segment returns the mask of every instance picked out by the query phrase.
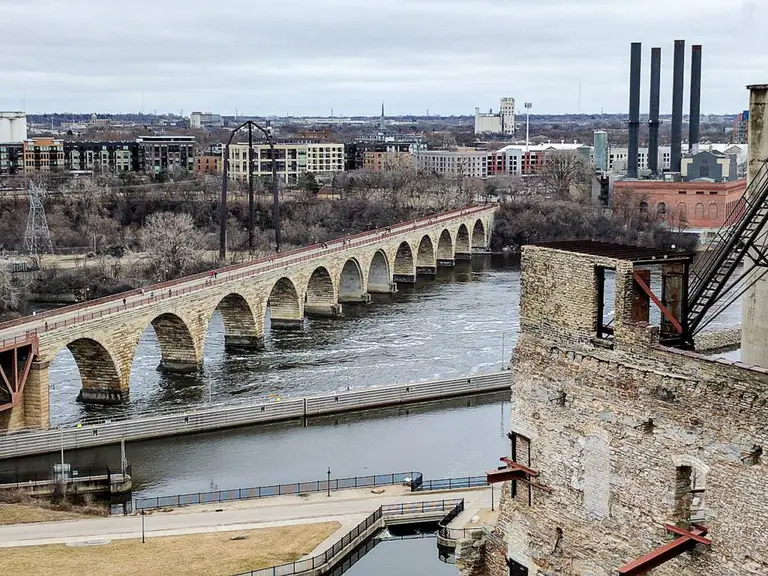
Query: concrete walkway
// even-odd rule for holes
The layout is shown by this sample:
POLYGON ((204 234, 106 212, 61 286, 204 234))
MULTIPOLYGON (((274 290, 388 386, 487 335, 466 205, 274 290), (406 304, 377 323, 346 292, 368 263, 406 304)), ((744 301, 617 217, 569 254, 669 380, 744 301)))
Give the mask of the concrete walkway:
MULTIPOLYGON (((410 492, 408 488, 400 486, 389 486, 380 494, 374 494, 368 489, 347 490, 332 492, 330 497, 319 492, 305 497, 293 495, 182 508, 169 512, 156 512, 144 515, 145 537, 155 537, 221 531, 247 530, 260 528, 334 521, 341 522, 342 529, 319 545, 314 554, 331 546, 342 534, 347 532, 382 505, 464 498, 466 507, 476 509, 490 506, 491 491, 487 487, 457 491, 425 492, 410 492)), ((90 541, 141 538, 141 516, 133 515, 43 523, 19 524, 0 527, 0 548, 59 543, 79 543, 90 541)))

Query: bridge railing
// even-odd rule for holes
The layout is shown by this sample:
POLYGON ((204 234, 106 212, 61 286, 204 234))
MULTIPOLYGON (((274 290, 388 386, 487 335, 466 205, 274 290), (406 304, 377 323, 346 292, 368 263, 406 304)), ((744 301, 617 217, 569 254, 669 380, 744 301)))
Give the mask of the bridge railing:
POLYGON ((450 220, 460 215, 479 214, 496 208, 487 206, 478 206, 458 209, 432 216, 394 225, 386 229, 378 229, 331 241, 321 244, 316 244, 279 254, 221 268, 214 270, 216 277, 211 278, 211 272, 205 272, 157 284, 40 313, 35 316, 27 316, 6 322, 0 323, 0 331, 30 322, 48 319, 104 304, 113 303, 117 304, 106 309, 80 314, 72 318, 45 324, 42 329, 27 330, 24 335, 2 340, 0 344, 28 342, 39 333, 98 318, 169 298, 175 297, 265 272, 305 262, 321 254, 331 254, 377 242, 383 237, 388 237, 404 232, 428 227, 450 220), (120 304, 122 300, 148 293, 149 297, 120 304), (187 287, 179 288, 182 284, 206 280, 203 284, 197 283, 187 287), (233 275, 238 269, 243 271, 233 275))

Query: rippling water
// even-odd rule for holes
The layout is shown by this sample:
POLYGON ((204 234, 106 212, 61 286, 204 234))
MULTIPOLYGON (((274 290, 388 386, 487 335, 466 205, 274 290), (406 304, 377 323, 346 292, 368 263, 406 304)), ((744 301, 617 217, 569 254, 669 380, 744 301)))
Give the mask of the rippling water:
POLYGON ((225 352, 223 322, 218 313, 212 320, 206 339, 203 370, 199 374, 175 375, 158 372, 160 350, 152 326, 146 330, 139 343, 130 378, 131 400, 124 406, 85 406, 74 402, 81 387, 78 369, 72 356, 66 348, 58 354, 51 367, 51 424, 70 424, 90 416, 134 415, 176 407, 206 404, 210 399, 215 403, 302 395, 366 386, 409 382, 496 370, 502 365, 502 345, 507 356, 516 337, 519 284, 519 268, 514 260, 501 257, 475 257, 471 263, 458 264, 455 269, 442 269, 435 280, 422 279, 413 287, 403 285, 398 295, 378 297, 367 306, 344 305, 344 317, 307 320, 304 330, 296 332, 265 331, 265 351, 238 353, 225 352))

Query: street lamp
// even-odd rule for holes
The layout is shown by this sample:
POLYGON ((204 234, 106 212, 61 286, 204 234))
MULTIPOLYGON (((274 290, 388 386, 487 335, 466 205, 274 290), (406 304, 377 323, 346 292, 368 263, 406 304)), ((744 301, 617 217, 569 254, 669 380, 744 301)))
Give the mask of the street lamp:
POLYGON ((330 497, 331 493, 331 468, 329 465, 327 472, 327 496, 330 497))
POLYGON ((255 122, 248 120, 233 129, 224 150, 223 179, 220 209, 220 252, 219 257, 222 261, 226 259, 227 251, 227 219, 228 215, 227 198, 228 179, 229 177, 230 147, 236 133, 247 126, 249 136, 248 159, 248 179, 249 201, 248 224, 248 240, 249 250, 252 254, 254 247, 254 207, 253 184, 253 128, 257 129, 265 136, 270 147, 270 156, 272 168, 273 217, 275 228, 275 241, 276 251, 279 252, 281 243, 279 201, 277 181, 277 169, 272 127, 268 120, 266 128, 255 122))
POLYGON ((532 102, 525 102, 524 106, 526 110, 526 160, 530 165, 529 146, 529 128, 530 110, 532 107, 532 102))

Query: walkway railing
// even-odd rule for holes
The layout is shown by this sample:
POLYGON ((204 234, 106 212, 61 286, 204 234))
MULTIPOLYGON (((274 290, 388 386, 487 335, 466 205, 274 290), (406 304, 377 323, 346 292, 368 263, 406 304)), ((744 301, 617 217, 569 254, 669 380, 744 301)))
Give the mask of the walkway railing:
POLYGON ((432 226, 465 215, 479 214, 496 208, 487 206, 477 206, 454 210, 433 216, 395 225, 385 229, 379 229, 297 249, 292 251, 228 266, 215 270, 217 276, 222 275, 221 279, 210 279, 210 272, 205 272, 97 299, 40 313, 35 316, 26 316, 0 324, 0 331, 27 323, 50 319, 104 304, 116 304, 105 309, 77 315, 73 318, 47 323, 42 327, 28 330, 22 335, 6 338, 0 341, 0 347, 31 341, 37 334, 131 309, 165 299, 175 297, 273 270, 301 263, 322 255, 331 254, 375 243, 386 237, 432 226), (123 299, 148 294, 150 296, 121 304, 123 299), (198 283, 182 288, 178 287, 191 282, 198 283))
MULTIPOLYGON (((224 490, 134 499, 133 506, 135 511, 232 501, 262 498, 283 495, 324 492, 329 490, 329 480, 316 480, 318 481, 299 482, 228 490, 224 490)), ((418 472, 403 472, 378 475, 359 476, 344 478, 330 479, 330 491, 345 489, 405 484, 409 486, 412 491, 417 490, 421 484, 422 474, 418 472)))
POLYGON ((382 506, 345 535, 329 549, 322 553, 310 558, 267 568, 260 569, 238 574, 237 576, 293 576, 322 567, 336 560, 340 560, 339 555, 361 537, 371 536, 374 531, 381 527, 381 520, 386 516, 443 511, 451 513, 459 506, 463 509, 463 499, 420 502, 398 505, 382 506))

